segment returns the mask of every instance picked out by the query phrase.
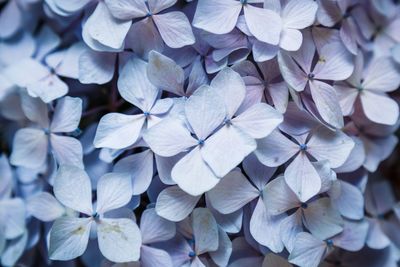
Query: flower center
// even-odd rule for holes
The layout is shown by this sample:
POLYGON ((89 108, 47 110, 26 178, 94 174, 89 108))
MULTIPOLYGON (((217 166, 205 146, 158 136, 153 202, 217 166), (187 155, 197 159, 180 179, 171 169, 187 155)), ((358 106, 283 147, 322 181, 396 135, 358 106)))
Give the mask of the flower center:
POLYGON ((308 208, 308 204, 306 203, 302 203, 301 206, 302 209, 307 209, 308 208))
POLYGON ((204 145, 204 140, 203 139, 199 139, 198 141, 198 145, 200 145, 200 146, 204 145))
POLYGON ((301 151, 306 151, 308 147, 307 148, 307 144, 300 144, 300 146, 299 146, 301 151))
POLYGON ((329 239, 325 241, 328 247, 333 247, 333 240, 331 239, 329 239))
POLYGON ((315 78, 315 74, 311 73, 308 74, 308 79, 311 80, 313 80, 315 78))

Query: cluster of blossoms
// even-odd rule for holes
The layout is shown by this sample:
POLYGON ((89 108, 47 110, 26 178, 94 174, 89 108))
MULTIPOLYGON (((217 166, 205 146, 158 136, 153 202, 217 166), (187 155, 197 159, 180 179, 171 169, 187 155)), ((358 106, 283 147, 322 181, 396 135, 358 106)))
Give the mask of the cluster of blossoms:
POLYGON ((397 144, 395 133, 399 125, 399 106, 395 91, 400 87, 400 5, 391 0, 51 0, 0 0, 0 266, 87 266, 200 267, 204 266, 321 267, 343 266, 393 267, 400 258, 400 206, 391 182, 378 171, 379 164, 389 157, 397 144))

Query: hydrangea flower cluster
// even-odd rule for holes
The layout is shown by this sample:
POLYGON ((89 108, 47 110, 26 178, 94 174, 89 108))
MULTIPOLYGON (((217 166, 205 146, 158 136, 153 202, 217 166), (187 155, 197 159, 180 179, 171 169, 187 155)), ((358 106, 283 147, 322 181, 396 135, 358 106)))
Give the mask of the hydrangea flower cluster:
POLYGON ((47 266, 240 267, 244 266, 277 267, 317 267, 348 266, 387 267, 396 266, 400 256, 400 205, 394 185, 381 170, 381 162, 390 157, 398 142, 395 134, 399 126, 400 46, 400 4, 390 0, 62 0, 0 0, 0 266, 47 266))

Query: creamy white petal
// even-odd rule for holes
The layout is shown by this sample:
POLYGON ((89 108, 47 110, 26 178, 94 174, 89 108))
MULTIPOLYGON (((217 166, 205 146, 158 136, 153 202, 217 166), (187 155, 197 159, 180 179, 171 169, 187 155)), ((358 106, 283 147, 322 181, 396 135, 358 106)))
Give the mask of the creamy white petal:
POLYGON ((112 49, 122 49, 124 45, 124 39, 127 34, 132 23, 130 20, 119 20, 113 17, 111 13, 104 2, 99 2, 95 10, 91 16, 87 20, 83 27, 87 28, 87 32, 89 33, 90 37, 97 41, 101 44, 111 48, 112 49))
POLYGON ((170 157, 187 150, 191 147, 197 145, 197 140, 192 137, 189 131, 181 120, 174 118, 167 118, 162 121, 156 125, 144 132, 143 137, 145 141, 150 147, 154 152, 154 153, 163 157, 170 157))
POLYGON ((187 45, 191 45, 195 43, 195 38, 193 34, 189 20, 183 12, 176 11, 172 11, 167 13, 154 15, 152 17, 159 31, 162 38, 167 45, 172 48, 180 48, 187 45))
POLYGON ((188 194, 181 189, 177 186, 172 186, 163 190, 159 195, 157 199, 155 208, 158 215, 168 220, 176 222, 182 220, 188 216, 196 205, 199 200, 201 196, 193 196, 188 194))
POLYGON ((82 255, 86 249, 88 244, 90 231, 92 222, 92 218, 63 217, 55 221, 50 232, 49 251, 49 258, 53 260, 71 260, 78 257, 82 255))
POLYGON ((32 215, 38 219, 42 221, 52 221, 62 216, 66 212, 64 207, 58 202, 52 194, 46 192, 42 192, 38 194, 31 197, 27 199, 27 209, 28 213, 32 215))
POLYGON ((42 166, 45 162, 47 157, 48 149, 48 138, 42 130, 31 128, 22 128, 16 132, 13 143, 13 147, 12 152, 10 158, 10 163, 14 165, 27 167, 28 168, 38 168, 42 166))
POLYGON ((307 144, 307 152, 309 153, 318 160, 328 160, 332 168, 337 168, 344 164, 344 163, 350 154, 355 145, 353 140, 348 136, 340 130, 334 131, 324 127, 320 127, 312 136, 307 144))
POLYGON ((310 203, 307 208, 303 209, 304 216, 303 218, 303 222, 308 230, 316 237, 322 240, 329 238, 339 233, 343 230, 343 220, 340 215, 338 211, 331 206, 329 198, 321 198, 317 200, 310 203))
POLYGON ((263 199, 268 213, 272 215, 278 215, 283 213, 289 210, 300 206, 300 202, 295 195, 287 185, 285 181, 283 176, 280 176, 275 179, 269 182, 265 188, 263 192, 263 199))
POLYGON ((108 173, 102 176, 99 180, 97 184, 97 198, 96 213, 103 214, 108 211, 118 208, 122 207, 127 204, 131 200, 132 196, 132 187, 131 178, 129 173, 118 173, 108 173))
POLYGON ((239 164, 242 162, 245 157, 255 150, 257 146, 255 140, 233 124, 224 126, 206 140, 200 151, 203 158, 218 177, 223 177, 239 164))
POLYGON ((129 173, 132 181, 132 195, 139 195, 145 192, 149 187, 153 177, 153 154, 150 149, 145 151, 128 156, 124 158, 117 162, 114 166, 114 171, 119 172, 125 172, 129 173))
POLYGON ((299 146, 295 143, 290 140, 285 136, 278 130, 274 130, 271 134, 264 138, 257 140, 257 149, 255 150, 255 154, 262 164, 271 167, 276 167, 281 165, 286 162, 296 154, 299 150, 299 146))
POLYGON ((193 26, 216 34, 224 34, 230 32, 235 26, 242 8, 242 4, 238 1, 224 0, 199 0, 197 6, 195 14, 193 20, 193 26))
POLYGON ((147 76, 147 70, 148 64, 144 61, 137 57, 133 56, 125 64, 122 69, 119 76, 118 81, 118 90, 122 97, 129 102, 139 108, 144 112, 149 112, 153 106, 159 94, 159 90, 151 83, 147 76))
POLYGON ((226 110, 223 101, 211 86, 203 85, 195 91, 195 92, 185 103, 185 113, 188 121, 194 132, 199 140, 205 140, 223 121, 226 115, 226 110))
POLYGON ((288 166, 285 171, 285 180, 288 185, 301 201, 305 202, 314 196, 318 194, 321 188, 321 179, 318 173, 312 164, 307 156, 304 152, 300 152, 288 166))
POLYGON ((77 167, 71 166, 61 166, 58 171, 56 176, 54 180, 53 190, 56 197, 62 204, 72 209, 86 214, 90 216, 92 215, 92 192, 91 186, 90 179, 84 170, 77 167))
POLYGON ((245 98, 246 92, 246 88, 245 84, 243 80, 238 73, 229 68, 224 68, 226 69, 221 70, 211 82, 210 86, 214 89, 225 103, 226 109, 227 114, 229 119, 233 117, 241 105, 245 98))
POLYGON ((150 208, 152 209, 147 209, 143 212, 140 224, 140 227, 142 235, 142 240, 143 244, 149 244, 168 240, 174 237, 176 232, 175 225, 174 223, 163 218, 159 216, 154 208, 150 208))
POLYGON ((193 234, 195 242, 195 251, 197 255, 203 254, 208 251, 217 251, 219 243, 218 232, 218 225, 213 216, 211 212, 206 208, 196 208, 192 214, 192 224, 193 234))
POLYGON ((253 138, 258 139, 265 137, 271 133, 283 120, 282 114, 270 106, 264 103, 259 103, 253 105, 238 116, 232 119, 232 123, 243 131, 248 134, 253 138))
POLYGON ((142 242, 140 230, 134 221, 130 219, 108 219, 102 218, 97 225, 97 231, 99 248, 104 257, 111 261, 119 263, 120 262, 129 262, 138 260, 140 256, 140 249, 142 242))
POLYGON ((240 171, 234 170, 226 175, 214 188, 207 193, 207 195, 210 201, 212 206, 218 211, 224 214, 228 214, 234 212, 238 210, 251 201, 259 196, 260 192, 252 185, 240 171))
POLYGON ((117 149, 125 148, 135 143, 139 139, 143 126, 145 122, 145 117, 143 114, 135 115, 128 115, 117 113, 108 113, 101 118, 98 126, 94 140, 94 146, 98 148, 103 147, 117 149))
POLYGON ((56 106, 50 128, 52 132, 71 132, 77 129, 81 118, 82 110, 82 99, 76 97, 72 97, 66 96, 58 101, 56 106))
POLYGON ((4 230, 1 234, 5 236, 6 239, 13 239, 23 234, 25 230, 25 213, 26 209, 23 200, 19 198, 11 198, 0 201, 0 211, 1 221, 0 223, 2 227, 4 224, 4 230))
POLYGON ((51 149, 56 159, 58 164, 63 165, 71 165, 83 168, 83 149, 80 141, 72 137, 53 134, 50 134, 50 139, 51 149))
POLYGON ((166 91, 171 92, 178 95, 184 95, 184 91, 183 87, 185 79, 184 70, 176 62, 169 58, 153 50, 149 54, 149 63, 147 69, 147 75, 149 79, 156 87, 166 91))
POLYGON ((326 246, 324 242, 314 237, 308 233, 305 232, 297 234, 293 249, 289 256, 289 262, 297 265, 303 267, 317 267, 320 263, 325 255, 326 251, 326 246))
POLYGON ((282 21, 280 16, 275 12, 270 10, 252 6, 253 5, 244 5, 244 14, 246 21, 246 23, 251 33, 259 40, 276 46, 279 42, 280 35, 282 28, 282 21))
POLYGON ((201 149, 197 146, 190 152, 186 155, 176 164, 172 170, 171 175, 173 180, 178 184, 181 189, 190 194, 194 196, 198 196, 211 189, 218 183, 220 179, 215 175, 211 169, 203 159, 201 153, 201 149))

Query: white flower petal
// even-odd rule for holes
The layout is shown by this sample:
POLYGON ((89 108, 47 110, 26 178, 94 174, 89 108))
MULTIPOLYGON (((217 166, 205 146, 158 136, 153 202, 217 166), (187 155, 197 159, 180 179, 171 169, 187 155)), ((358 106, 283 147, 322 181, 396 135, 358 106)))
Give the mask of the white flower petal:
POLYGON ((199 0, 197 5, 196 12, 193 19, 193 26, 204 30, 210 32, 217 34, 224 34, 229 32, 234 29, 241 11, 242 7, 241 3, 239 1, 223 0, 199 0))
POLYGON ((268 247, 272 252, 278 253, 282 251, 284 247, 280 235, 279 227, 281 219, 285 216, 272 216, 268 214, 267 209, 262 199, 263 198, 259 198, 256 205, 250 220, 250 224, 249 228, 250 232, 254 239, 262 245, 268 247))
POLYGON ((224 119, 226 114, 225 106, 221 98, 215 92, 211 86, 203 85, 186 101, 185 106, 185 113, 188 121, 194 132, 199 140, 204 140, 219 126, 220 126, 224 119))
POLYGON ((140 230, 134 221, 130 219, 107 219, 103 218, 97 225, 97 231, 99 248, 104 257, 111 261, 119 263, 120 262, 126 262, 137 261, 140 256, 140 249, 142 242, 140 230))
POLYGON ((129 102, 134 105, 140 108, 144 112, 149 112, 153 106, 158 96, 159 91, 149 80, 147 76, 147 68, 148 64, 144 61, 136 57, 131 57, 128 61, 123 67, 118 79, 118 90, 122 97, 129 102))
POLYGON ((176 222, 185 219, 192 211, 194 207, 195 207, 201 196, 193 196, 188 194, 181 189, 177 186, 172 186, 163 190, 159 195, 157 199, 155 208, 158 215, 168 220, 176 222))
POLYGON ((367 90, 382 92, 389 92, 395 90, 399 87, 400 83, 400 74, 396 66, 390 58, 380 58, 375 60, 370 63, 364 76, 365 78, 362 83, 362 87, 367 90))
POLYGON ((278 130, 274 130, 271 134, 266 137, 262 139, 257 140, 257 149, 255 150, 255 154, 262 164, 271 167, 276 167, 281 165, 286 162, 296 154, 299 150, 299 146, 295 143, 290 140, 285 136, 278 130))
POLYGON ((332 168, 336 168, 339 167, 345 163, 355 145, 353 140, 348 136, 340 130, 334 131, 324 127, 321 127, 313 134, 307 144, 307 152, 311 154, 315 158, 318 160, 328 160, 332 168))
POLYGON ((18 198, 13 198, 0 201, 0 214, 2 219, 1 222, 2 226, 4 223, 4 232, 2 232, 6 239, 13 239, 23 234, 25 230, 25 205, 22 199, 18 198))
POLYGON ((225 68, 219 72, 211 82, 210 86, 214 89, 225 103, 227 114, 229 119, 233 117, 241 105, 245 98, 246 92, 246 88, 245 84, 243 80, 238 73, 229 68, 225 68))
POLYGON ((283 213, 291 209, 299 206, 300 202, 295 195, 287 185, 285 181, 283 176, 280 176, 268 183, 263 192, 263 197, 268 213, 272 215, 278 215, 283 213))
POLYGON ((105 0, 105 3, 107 7, 113 16, 118 19, 125 20, 131 20, 137 18, 144 17, 147 15, 148 11, 147 7, 145 2, 141 0, 117 0, 119 1, 111 0, 105 0))
POLYGON ((153 50, 148 55, 149 59, 149 63, 147 69, 147 75, 150 81, 158 88, 179 95, 184 95, 183 86, 185 79, 184 70, 176 63, 171 59, 153 50))
POLYGON ((142 240, 143 244, 149 244, 168 240, 174 237, 176 233, 175 223, 167 220, 159 216, 154 208, 146 209, 143 213, 141 218, 140 227, 142 235, 142 240))
POLYGON ((339 247, 348 251, 357 251, 361 250, 364 246, 368 233, 369 225, 367 221, 356 222, 350 221, 345 221, 343 232, 339 235, 333 238, 333 242, 335 246, 339 247))
POLYGON ((50 126, 52 132, 71 132, 77 129, 81 118, 82 110, 82 100, 79 98, 66 96, 58 101, 54 112, 53 119, 50 126))
POLYGON ((363 110, 368 119, 374 122, 381 124, 390 125, 394 125, 398 121, 399 115, 399 106, 397 102, 384 93, 377 93, 365 90, 361 93, 360 97, 362 105, 363 110))
POLYGON ((94 146, 98 148, 103 147, 117 149, 125 148, 135 143, 139 139, 143 126, 145 122, 145 117, 143 114, 137 115, 128 115, 117 113, 109 113, 102 117, 99 123, 94 140, 94 146))
POLYGON ((56 200, 54 196, 46 192, 42 192, 27 199, 27 209, 28 213, 32 215, 38 219, 47 222, 52 221, 62 216, 65 212, 65 208, 56 200))
POLYGON ((150 9, 152 13, 157 13, 166 9, 174 5, 177 1, 178 0, 161 0, 163 1, 157 0, 148 0, 148 4, 150 9))
POLYGON ((176 11, 172 11, 167 13, 154 15, 152 17, 159 31, 162 38, 167 45, 172 48, 180 48, 187 45, 191 45, 195 43, 195 38, 193 34, 189 20, 183 12, 176 11))
POLYGON ((97 52, 89 49, 82 53, 79 59, 79 81, 84 84, 88 84, 92 83, 99 84, 104 84, 110 81, 114 75, 114 69, 116 58, 116 53, 97 52))
POLYGON ((96 213, 103 214, 108 211, 122 207, 127 204, 131 200, 132 196, 132 187, 131 178, 129 173, 107 173, 100 178, 97 184, 97 198, 96 213))
POLYGON ((285 180, 288 185, 301 201, 305 202, 311 198, 319 193, 321 188, 321 179, 318 173, 310 161, 305 153, 300 152, 288 166, 285 171, 285 180))
POLYGON ((167 118, 162 121, 156 125, 144 132, 143 137, 145 141, 154 152, 154 153, 163 157, 170 157, 176 155, 181 152, 185 151, 189 148, 197 145, 197 140, 192 137, 188 129, 186 128, 181 120, 174 118, 167 118))
POLYGON ((71 166, 61 166, 54 180, 53 190, 56 197, 62 204, 72 209, 86 214, 90 216, 92 215, 92 192, 90 180, 86 172, 81 169, 77 167, 71 166))
POLYGON ((327 248, 324 242, 314 237, 310 233, 302 232, 304 233, 299 233, 296 237, 293 250, 289 256, 289 262, 301 266, 314 267, 318 267, 324 256, 327 248))
POLYGON ((329 238, 343 231, 343 220, 340 215, 339 212, 332 207, 329 198, 321 198, 317 200, 310 203, 307 208, 303 209, 304 216, 303 218, 303 222, 308 230, 316 237, 322 240, 329 238))
POLYGON ((32 83, 27 86, 27 90, 29 94, 33 97, 37 97, 42 98, 43 102, 48 103, 67 94, 68 92, 68 85, 64 82, 56 75, 51 74, 40 80, 36 82, 32 83))
POLYGON ((229 173, 234 168, 248 155, 255 150, 257 146, 255 140, 243 131, 232 124, 224 126, 206 140, 204 144, 201 148, 201 154, 203 158, 218 177, 222 177, 229 173))
POLYGON ((296 29, 284 28, 282 31, 280 40, 279 45, 281 48, 287 51, 296 51, 300 49, 303 39, 303 37, 300 31, 296 29))
POLYGON ((112 16, 109 10, 104 2, 99 2, 95 10, 92 14, 88 19, 83 27, 87 28, 87 32, 89 33, 90 37, 101 44, 111 48, 112 49, 122 49, 124 45, 124 40, 127 34, 132 23, 130 20, 118 20, 112 16))
POLYGON ((71 260, 78 257, 82 255, 86 249, 88 244, 90 231, 92 222, 91 218, 62 217, 54 222, 50 233, 49 252, 49 258, 53 260, 71 260))
POLYGON ((200 148, 197 146, 180 160, 177 163, 172 170, 171 175, 173 180, 178 184, 181 189, 190 194, 194 196, 198 196, 211 189, 218 183, 220 179, 215 175, 207 164, 203 159, 201 153, 200 148))
POLYGON ((279 42, 280 35, 282 28, 282 22, 280 16, 275 12, 270 10, 252 6, 253 5, 244 5, 244 14, 246 21, 246 23, 251 33, 259 40, 276 46, 279 42))
POLYGON ((244 132, 248 134, 253 138, 258 139, 265 137, 271 133, 283 120, 282 114, 270 106, 264 103, 259 103, 253 105, 231 121, 233 124, 238 127, 244 132))
POLYGON ((238 210, 251 201, 259 196, 260 192, 251 184, 241 172, 235 170, 229 173, 211 190, 207 194, 212 206, 218 211, 224 214, 228 214, 234 212, 238 210))
POLYGON ((315 80, 309 83, 312 98, 313 99, 318 111, 322 118, 326 122, 334 127, 339 129, 343 127, 344 124, 342 111, 339 102, 338 97, 333 87, 326 83, 315 80))
POLYGON ((12 152, 10 158, 10 163, 14 165, 27 167, 28 168, 39 168, 45 163, 47 155, 48 149, 48 139, 44 132, 44 131, 32 128, 22 128, 16 132, 13 143, 13 147, 12 152))
POLYGON ((318 7, 317 3, 311 0, 292 0, 287 2, 287 3, 282 11, 282 15, 284 27, 288 28, 297 29, 303 29, 313 24, 315 19, 318 7))
POLYGON ((50 134, 50 142, 52 151, 59 165, 71 165, 83 168, 83 149, 80 141, 72 137, 53 134, 50 134))
POLYGON ((145 192, 149 187, 153 177, 153 153, 149 150, 145 150, 145 151, 128 156, 122 159, 115 164, 114 169, 115 172, 124 172, 129 173, 132 181, 133 195, 139 195, 145 192))
POLYGON ((219 243, 218 232, 218 225, 213 216, 211 212, 206 208, 196 208, 192 214, 192 224, 193 234, 195 242, 195 251, 197 255, 199 255, 209 251, 217 251, 219 243))

